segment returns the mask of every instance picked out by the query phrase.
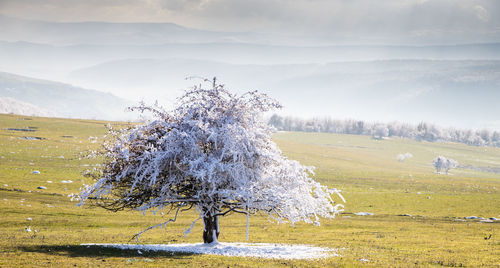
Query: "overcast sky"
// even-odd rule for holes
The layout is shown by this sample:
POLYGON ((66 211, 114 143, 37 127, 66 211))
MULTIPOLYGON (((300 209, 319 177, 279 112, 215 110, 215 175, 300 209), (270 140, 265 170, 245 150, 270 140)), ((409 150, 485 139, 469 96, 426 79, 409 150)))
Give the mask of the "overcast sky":
POLYGON ((0 0, 0 13, 7 16, 30 19, 57 21, 99 21, 122 22, 172 22, 185 26, 203 29, 227 31, 250 31, 315 36, 367 42, 387 42, 402 43, 422 40, 432 43, 466 43, 500 41, 500 1, 494 0, 275 0, 88 0, 0 0))

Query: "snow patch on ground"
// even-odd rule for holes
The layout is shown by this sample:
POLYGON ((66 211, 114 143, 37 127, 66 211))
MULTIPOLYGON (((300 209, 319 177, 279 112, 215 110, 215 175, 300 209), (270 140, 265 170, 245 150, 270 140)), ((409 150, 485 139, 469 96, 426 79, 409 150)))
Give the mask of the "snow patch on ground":
POLYGON ((369 216, 374 215, 373 213, 369 212, 358 212, 353 214, 356 214, 354 215, 361 216, 369 216))
POLYGON ((133 250, 152 251, 161 251, 183 253, 203 254, 229 256, 266 258, 277 259, 314 259, 338 256, 337 250, 328 248, 305 245, 290 245, 263 243, 224 243, 220 242, 211 244, 195 243, 171 244, 154 244, 148 245, 126 244, 81 244, 85 246, 94 246, 133 250))

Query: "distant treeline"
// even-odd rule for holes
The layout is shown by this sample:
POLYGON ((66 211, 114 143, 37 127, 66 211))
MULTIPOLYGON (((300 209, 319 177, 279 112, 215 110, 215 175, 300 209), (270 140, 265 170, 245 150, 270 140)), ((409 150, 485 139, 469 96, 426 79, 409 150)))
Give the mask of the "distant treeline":
POLYGON ((477 146, 489 146, 500 147, 500 131, 463 129, 447 128, 442 128, 433 124, 422 122, 416 125, 397 122, 385 123, 371 123, 363 121, 347 119, 345 120, 336 120, 329 118, 302 119, 288 116, 284 117, 275 114, 269 118, 269 124, 273 126, 278 130, 285 131, 319 132, 343 134, 369 135, 374 138, 381 139, 387 137, 400 137, 413 139, 419 141, 427 141, 434 142, 438 141, 449 142, 457 142, 477 146))

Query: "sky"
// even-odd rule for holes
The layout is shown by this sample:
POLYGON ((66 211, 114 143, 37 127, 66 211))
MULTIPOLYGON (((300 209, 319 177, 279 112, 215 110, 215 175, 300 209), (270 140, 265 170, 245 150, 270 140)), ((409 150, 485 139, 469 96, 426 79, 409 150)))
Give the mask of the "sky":
POLYGON ((466 43, 499 41, 500 25, 500 1, 496 0, 329 0, 256 0, 252 1, 240 0, 42 0, 0 0, 0 14, 20 18, 63 22, 74 21, 143 22, 169 22, 200 29, 223 31, 246 31, 304 36, 315 36, 319 38, 332 38, 358 43, 466 43))

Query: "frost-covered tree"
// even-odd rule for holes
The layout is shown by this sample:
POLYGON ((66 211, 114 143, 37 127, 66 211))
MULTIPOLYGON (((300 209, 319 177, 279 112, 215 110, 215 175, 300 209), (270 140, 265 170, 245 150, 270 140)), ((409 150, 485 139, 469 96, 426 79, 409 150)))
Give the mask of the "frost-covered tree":
POLYGON ((397 158, 399 162, 403 162, 406 159, 412 158, 414 156, 410 153, 408 152, 404 154, 398 154, 397 158))
POLYGON ((433 158, 432 164, 436 170, 437 173, 441 173, 440 172, 443 167, 446 160, 446 158, 442 156, 439 156, 434 159, 433 158))
POLYGON ((389 134, 389 130, 386 125, 382 124, 376 124, 372 127, 372 131, 371 134, 374 139, 381 139, 388 136, 389 134))
POLYGON ((432 162, 432 163, 435 168, 437 173, 439 173, 444 169, 446 174, 448 174, 449 170, 458 166, 458 162, 455 160, 441 156, 437 156, 432 162))
POLYGON ((384 137, 397 137, 408 138, 421 141, 437 142, 435 141, 456 142, 477 146, 491 146, 500 147, 500 132, 496 131, 464 129, 442 128, 435 125, 423 122, 417 125, 413 125, 399 122, 383 123, 373 123, 353 120, 349 119, 343 120, 334 120, 327 117, 322 119, 318 118, 305 120, 288 116, 282 117, 275 115, 268 122, 279 130, 292 131, 326 132, 331 133, 366 135, 370 135, 376 139, 380 139, 384 137))
POLYGON ((278 129, 284 128, 283 127, 283 118, 275 114, 274 114, 270 117, 269 122, 269 124, 273 126, 278 129))
POLYGON ((456 168, 459 164, 456 160, 450 159, 448 158, 447 160, 446 158, 446 162, 444 167, 445 169, 446 174, 448 174, 449 170, 453 168, 456 168))
POLYGON ((262 120, 262 113, 281 106, 277 102, 255 91, 238 96, 228 91, 214 79, 208 89, 200 85, 188 90, 178 101, 176 107, 170 113, 157 106, 142 105, 131 109, 143 112, 151 112, 156 120, 126 130, 118 131, 111 130, 111 140, 104 144, 105 163, 96 175, 97 183, 87 187, 80 193, 81 204, 90 200, 102 207, 114 211, 131 208, 144 212, 172 211, 174 218, 140 232, 137 236, 150 229, 175 221, 179 212, 193 208, 199 212, 199 216, 187 230, 186 235, 198 220, 202 219, 204 224, 203 239, 205 243, 216 242, 219 235, 219 217, 234 213, 254 214, 258 211, 266 213, 277 222, 294 222, 302 221, 319 224, 319 217, 332 218, 342 210, 342 205, 334 202, 331 195, 337 194, 342 198, 338 190, 327 188, 312 179, 313 167, 302 166, 299 162, 287 159, 271 139, 273 129, 262 120))

